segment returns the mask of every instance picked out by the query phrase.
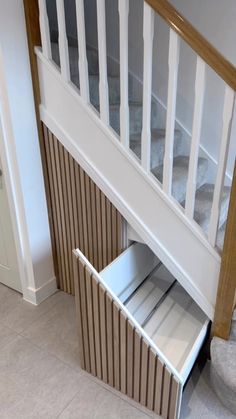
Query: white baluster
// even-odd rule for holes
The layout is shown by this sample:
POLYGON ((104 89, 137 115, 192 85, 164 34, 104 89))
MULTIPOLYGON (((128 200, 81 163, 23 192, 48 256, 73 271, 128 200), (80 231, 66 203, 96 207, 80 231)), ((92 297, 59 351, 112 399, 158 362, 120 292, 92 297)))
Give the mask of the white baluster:
POLYGON ((219 154, 219 159, 218 163, 216 181, 214 191, 210 222, 208 235, 209 241, 212 246, 215 246, 216 242, 220 214, 221 206, 221 200, 225 177, 226 168, 228 156, 228 152, 230 140, 232 121, 234 108, 235 98, 235 92, 227 85, 225 89, 225 94, 223 114, 223 121, 221 142, 219 154))
POLYGON ((100 115, 103 122, 107 125, 109 124, 109 99, 108 92, 107 69, 107 59, 106 36, 106 21, 105 4, 105 0, 97 0, 97 16, 98 38, 98 42, 99 64, 99 84, 100 106, 100 115))
POLYGON ((50 35, 49 24, 47 11, 46 4, 46 0, 39 0, 39 14, 40 30, 41 34, 42 50, 45 57, 49 60, 52 58, 51 46, 50 35))
POLYGON ((176 104, 177 87, 178 77, 179 56, 180 44, 180 40, 178 35, 170 28, 169 53, 169 60, 168 62, 169 66, 168 89, 167 109, 166 126, 165 151, 164 159, 163 178, 163 190, 169 195, 171 195, 172 185, 173 161, 174 134, 175 128, 176 104))
POLYGON ((75 0, 76 4, 77 31, 78 37, 79 59, 78 65, 79 67, 80 89, 81 96, 87 104, 90 100, 89 93, 89 87, 88 70, 88 66, 86 48, 86 38, 85 25, 84 4, 84 0, 75 0))
POLYGON ((119 15, 120 23, 119 27, 120 45, 120 95, 121 99, 120 112, 120 135, 122 144, 127 148, 129 147, 129 90, 129 81, 128 58, 128 27, 129 5, 129 0, 119 0, 119 15))
POLYGON ((65 15, 64 0, 56 0, 57 12, 58 23, 59 37, 58 41, 59 43, 60 64, 61 68, 61 73, 65 81, 69 81, 70 79, 70 69, 69 60, 68 43, 66 29, 65 15))
POLYGON ((186 202, 185 211, 186 215, 189 219, 193 219, 194 214, 195 198, 197 182, 197 176, 198 162, 200 142, 202 123, 203 108, 204 104, 205 86, 205 76, 206 64, 198 55, 197 60, 196 76, 195 85, 195 99, 194 110, 193 123, 192 136, 190 156, 189 167, 189 171, 187 185, 186 198, 186 202))
POLYGON ((151 110, 152 88, 152 69, 153 47, 154 28, 154 24, 155 14, 153 10, 148 4, 144 2, 143 33, 144 44, 144 48, 143 79, 143 115, 142 126, 141 157, 142 165, 145 171, 150 171, 151 149, 151 110))

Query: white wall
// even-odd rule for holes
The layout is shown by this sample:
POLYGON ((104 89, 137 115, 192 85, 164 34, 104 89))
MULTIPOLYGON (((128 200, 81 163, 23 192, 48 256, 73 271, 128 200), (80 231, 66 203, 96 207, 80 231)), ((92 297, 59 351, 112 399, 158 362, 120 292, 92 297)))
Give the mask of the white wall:
POLYGON ((23 0, 12 0, 10 1, 0 0, 0 42, 3 55, 12 123, 23 195, 26 222, 34 275, 34 282, 29 285, 31 295, 36 295, 35 302, 43 298, 55 288, 55 280, 53 268, 50 236, 42 171, 35 116, 29 60, 24 15, 23 4, 23 0))

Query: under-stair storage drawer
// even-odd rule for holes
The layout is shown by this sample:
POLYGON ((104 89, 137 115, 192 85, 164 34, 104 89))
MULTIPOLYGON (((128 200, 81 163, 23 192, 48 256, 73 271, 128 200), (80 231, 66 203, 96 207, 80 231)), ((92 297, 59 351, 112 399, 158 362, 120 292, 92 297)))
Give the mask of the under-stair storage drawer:
POLYGON ((201 310, 167 270, 149 248, 145 244, 135 243, 99 274, 79 250, 74 251, 76 256, 74 267, 77 316, 79 333, 81 365, 84 369, 163 417, 172 419, 179 417, 180 408, 183 388, 205 338, 209 321, 201 310))

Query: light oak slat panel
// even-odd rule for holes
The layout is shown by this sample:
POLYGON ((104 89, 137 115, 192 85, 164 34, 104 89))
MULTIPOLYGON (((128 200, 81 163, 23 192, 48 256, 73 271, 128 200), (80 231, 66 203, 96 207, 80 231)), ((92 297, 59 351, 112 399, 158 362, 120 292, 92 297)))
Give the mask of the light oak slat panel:
POLYGON ((82 326, 82 322, 81 303, 81 294, 80 290, 79 271, 79 266, 75 257, 73 257, 73 270, 75 281, 75 291, 76 311, 76 323, 78 332, 79 344, 79 349, 80 365, 82 369, 85 369, 85 361, 84 346, 84 342, 82 326))
POLYGON ((149 355, 148 374, 148 379, 147 398, 147 407, 151 410, 153 410, 154 402, 155 379, 156 370, 155 372, 156 364, 156 355, 152 349, 150 347, 149 349, 149 355))
MULTIPOLYGON (((55 267, 55 273, 57 280, 57 282, 60 289, 62 285, 59 266, 60 262, 60 258, 58 258, 57 245, 59 239, 57 227, 57 221, 53 224, 52 220, 57 220, 57 216, 55 205, 55 195, 53 179, 51 159, 49 144, 49 136, 48 138, 49 133, 46 126, 42 126, 43 134, 46 139, 45 144, 45 155, 47 170, 49 194, 49 200, 50 200, 49 204, 52 210, 51 214, 51 222, 50 222, 52 234, 51 233, 52 239, 52 243, 53 255, 55 267)), ((49 216, 50 218, 50 213, 49 216)))
POLYGON ((69 166, 71 183, 71 187, 72 207, 72 217, 73 221, 74 233, 75 249, 79 244, 79 246, 82 244, 80 240, 79 233, 79 227, 78 220, 81 220, 78 216, 78 212, 76 194, 76 177, 74 161, 71 155, 69 155, 69 166))
POLYGON ((87 216, 86 201, 85 182, 85 177, 86 175, 82 168, 80 167, 79 172, 80 170, 80 181, 81 193, 80 200, 81 198, 82 214, 82 226, 83 230, 84 246, 84 252, 85 256, 89 258, 89 252, 88 233, 88 221, 87 216))
POLYGON ((82 327, 82 331, 84 346, 85 364, 85 368, 87 372, 91 372, 91 368, 89 352, 89 341, 88 330, 87 309, 86 293, 85 284, 85 274, 86 276, 85 268, 84 264, 80 261, 79 262, 79 281, 80 297, 81 305, 82 327))
POLYGON ((85 271, 85 287, 86 291, 87 311, 88 326, 89 344, 90 358, 91 374, 95 376, 96 376, 96 364, 95 357, 96 359, 95 350, 94 328, 94 318, 92 296, 92 276, 90 272, 86 266, 85 271))
POLYGON ((98 250, 98 270, 101 271, 103 266, 103 258, 101 242, 102 244, 102 227, 101 208, 101 193, 100 189, 96 186, 95 185, 96 193, 96 214, 97 226, 97 230, 98 250))
POLYGON ((163 364, 157 356, 156 364, 156 368, 155 387, 154 406, 154 410, 156 414, 160 415, 161 413, 162 394, 162 390, 164 373, 164 366, 163 364))
POLYGON ((116 209, 112 204, 111 208, 112 230, 112 259, 113 261, 116 257, 118 249, 117 242, 117 211, 116 209))
POLYGON ((100 283, 99 285, 99 303, 100 323, 101 343, 102 364, 102 378, 105 383, 109 382, 108 381, 108 377, 107 356, 107 342, 106 321, 106 293, 104 288, 100 283))
POLYGON ((134 392, 133 396, 135 401, 138 402, 140 401, 140 386, 141 374, 140 376, 141 370, 141 347, 142 341, 141 334, 136 330, 134 338, 134 392))
POLYGON ((103 266, 107 266, 108 263, 107 258, 107 244, 106 219, 106 198, 102 193, 101 196, 101 207, 102 225, 102 234, 103 252, 103 266))
POLYGON ((127 319, 125 315, 121 310, 120 312, 120 367, 121 371, 120 382, 121 391, 124 395, 125 394, 127 393, 127 378, 126 380, 127 374, 127 349, 126 351, 127 345, 127 319))
POLYGON ((171 373, 165 365, 164 372, 163 383, 162 396, 162 400, 161 415, 164 419, 168 419, 169 408, 170 398, 171 379, 171 373))
POLYGON ((62 188, 61 167, 60 163, 59 150, 59 144, 56 138, 53 135, 54 143, 54 151, 55 155, 56 171, 57 184, 58 192, 59 203, 60 213, 60 223, 62 239, 63 247, 64 270, 63 283, 63 288, 66 292, 68 291, 67 284, 67 279, 69 276, 69 272, 67 254, 68 248, 67 250, 66 235, 66 231, 65 220, 66 216, 64 210, 64 202, 62 188))
POLYGON ((124 249, 124 241, 123 232, 124 226, 125 220, 124 222, 121 215, 117 210, 117 257, 124 249))
POLYGON ((101 246, 101 241, 100 243, 98 242, 97 231, 96 212, 96 188, 94 183, 93 183, 90 178, 90 196, 91 208, 92 228, 93 240, 92 244, 93 248, 93 253, 94 265, 98 270, 98 247, 101 246))
POLYGON ((113 301, 113 343, 114 363, 114 387, 118 390, 120 390, 120 323, 119 321, 120 317, 119 308, 117 304, 113 301))
POLYGON ((174 376, 172 376, 171 385, 171 390, 169 408, 169 419, 173 419, 177 418, 178 414, 179 407, 178 405, 179 399, 179 395, 180 387, 178 382, 177 381, 174 376))
POLYGON ((147 404, 147 394, 148 374, 148 367, 149 351, 149 347, 145 340, 142 340, 142 345, 141 364, 141 382, 140 387, 141 385, 140 392, 140 403, 144 406, 148 405, 147 404))
POLYGON ((133 396, 133 377, 134 373, 133 368, 134 370, 133 361, 134 341, 134 328, 130 320, 127 320, 127 394, 131 399, 133 396))
POLYGON ((84 234, 83 221, 82 202, 81 195, 82 197, 81 190, 80 171, 80 167, 74 161, 75 175, 75 184, 76 192, 77 210, 77 214, 79 226, 79 246, 81 250, 85 253, 84 234))
POLYGON ((111 209, 111 205, 110 201, 106 198, 106 214, 107 232, 107 251, 108 249, 107 256, 107 262, 108 264, 111 263, 112 259, 112 228, 111 209))
POLYGON ((100 322, 99 301, 99 294, 98 296, 99 291, 98 284, 97 280, 93 277, 92 284, 92 296, 93 304, 94 326, 95 347, 96 361, 96 369, 97 377, 102 380, 102 368, 101 349, 101 343, 100 326, 100 322))
POLYGON ((61 143, 58 143, 59 149, 59 158, 61 174, 61 207, 63 208, 64 218, 64 224, 63 222, 64 230, 64 236, 65 256, 65 260, 67 272, 66 281, 67 292, 71 294, 70 283, 71 285, 72 274, 71 270, 72 264, 72 252, 70 251, 71 247, 70 242, 70 230, 69 226, 68 207, 68 201, 66 184, 65 179, 65 175, 64 154, 65 150, 61 143))
POLYGON ((113 302, 111 297, 107 292, 106 295, 106 323, 107 343, 107 350, 108 370, 108 384, 113 387, 114 385, 114 365, 113 344, 113 308, 112 304, 113 302))
MULTIPOLYGON (((75 249, 78 244, 78 241, 76 241, 75 236, 75 220, 73 210, 73 196, 72 189, 74 182, 74 178, 71 178, 70 167, 70 156, 68 152, 65 152, 64 158, 65 162, 65 168, 66 186, 67 190, 68 206, 69 220, 70 240, 70 248, 75 249)), ((74 293, 74 287, 72 277, 73 279, 73 275, 72 274, 71 283, 71 291, 73 295, 74 293)), ((71 254, 72 256, 72 251, 71 254)))
POLYGON ((87 221, 88 241, 88 258, 94 266, 94 259, 93 244, 93 240, 92 221, 91 207, 90 190, 90 179, 86 173, 85 174, 85 193, 86 205, 87 221))

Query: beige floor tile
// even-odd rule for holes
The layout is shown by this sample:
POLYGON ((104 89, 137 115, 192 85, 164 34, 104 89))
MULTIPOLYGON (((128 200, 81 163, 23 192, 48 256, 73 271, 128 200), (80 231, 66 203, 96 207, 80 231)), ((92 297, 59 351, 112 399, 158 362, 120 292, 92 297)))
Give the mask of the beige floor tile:
POLYGON ((79 362, 78 341, 75 319, 75 304, 74 297, 63 293, 61 293, 63 298, 48 312, 42 316, 22 333, 22 334, 38 346, 48 351, 59 358, 59 359, 68 364, 75 369, 80 370, 79 362))
POLYGON ((30 326, 34 321, 38 320, 41 316, 49 311, 55 304, 61 300, 62 296, 60 292, 55 294, 46 300, 41 304, 39 306, 35 306, 30 303, 23 300, 22 295, 17 292, 6 287, 0 284, 0 314, 1 322, 6 326, 13 329, 15 332, 20 333, 30 326))
POLYGON ((102 387, 93 381, 84 376, 83 377, 82 384, 77 394, 64 411, 59 416, 60 419, 115 419, 121 418, 128 419, 144 419, 150 417, 128 403, 102 387))
POLYGON ((81 386, 81 375, 77 373, 53 356, 35 346, 28 340, 18 335, 16 339, 1 349, 0 354, 0 418, 29 418, 33 417, 38 418, 45 418, 56 417, 68 404, 76 394, 81 386))
POLYGON ((6 345, 12 341, 17 335, 18 334, 11 329, 7 327, 2 323, 0 321, 0 350, 6 345))

